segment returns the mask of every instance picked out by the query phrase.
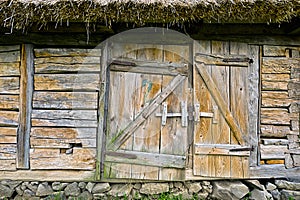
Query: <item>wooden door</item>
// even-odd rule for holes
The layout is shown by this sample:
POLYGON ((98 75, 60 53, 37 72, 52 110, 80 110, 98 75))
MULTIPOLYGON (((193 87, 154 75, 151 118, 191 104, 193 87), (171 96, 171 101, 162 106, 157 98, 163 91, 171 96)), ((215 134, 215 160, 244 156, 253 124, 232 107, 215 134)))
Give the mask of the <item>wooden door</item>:
POLYGON ((252 149, 248 142, 248 67, 251 61, 248 57, 248 45, 230 42, 207 41, 202 41, 195 44, 194 81, 194 95, 195 111, 199 117, 195 117, 194 134, 194 146, 193 175, 198 176, 212 177, 245 178, 249 176, 249 156, 252 149))
POLYGON ((158 180, 183 180, 185 175, 185 165, 187 146, 187 130, 188 124, 187 107, 187 103, 190 99, 188 82, 190 46, 162 45, 128 44, 113 43, 110 48, 108 78, 109 85, 107 123, 107 146, 105 154, 104 175, 105 178, 141 179, 158 180))

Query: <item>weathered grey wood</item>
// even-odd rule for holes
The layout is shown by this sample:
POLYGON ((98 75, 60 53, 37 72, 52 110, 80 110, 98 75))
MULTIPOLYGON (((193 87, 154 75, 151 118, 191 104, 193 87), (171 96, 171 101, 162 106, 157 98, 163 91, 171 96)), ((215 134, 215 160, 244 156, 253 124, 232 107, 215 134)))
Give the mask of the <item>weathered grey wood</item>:
POLYGON ((63 57, 50 57, 40 58, 36 58, 34 62, 35 65, 44 64, 68 64, 66 65, 75 64, 100 64, 100 56, 94 57, 88 57, 76 56, 70 57, 67 56, 63 57))
POLYGON ((218 90, 218 89, 213 81, 211 77, 206 70, 203 64, 197 64, 195 65, 199 73, 203 79, 207 87, 219 108, 219 109, 224 117, 230 128, 233 133, 233 135, 237 140, 239 144, 244 144, 245 140, 243 138, 243 134, 237 123, 236 123, 225 102, 222 96, 218 90))
POLYGON ((143 165, 150 166, 154 166, 172 168, 185 168, 185 156, 171 155, 167 154, 151 153, 132 151, 121 150, 115 152, 111 151, 107 151, 106 154, 106 161, 111 162, 123 163, 143 165))
POLYGON ((288 145, 289 141, 285 139, 261 139, 263 144, 266 145, 288 145))
POLYGON ((286 91, 262 91, 261 93, 262 101, 261 103, 262 107, 288 107, 291 103, 291 99, 289 99, 288 92, 286 91))
POLYGON ((291 70, 292 67, 296 67, 299 66, 300 59, 294 59, 270 57, 263 57, 262 62, 262 72, 263 74, 272 73, 286 74, 290 74, 291 70))
POLYGON ((19 90, 20 86, 19 81, 19 77, 0 77, 0 93, 9 94, 19 94, 19 90))
POLYGON ((288 47, 286 46, 278 46, 264 45, 263 48, 263 56, 266 57, 285 57, 286 55, 286 51, 288 51, 288 47))
POLYGON ((99 90, 99 74, 46 74, 36 74, 34 77, 34 84, 35 90, 57 90, 61 91, 66 90, 90 90, 95 91, 99 90))
POLYGON ((17 136, 18 145, 17 148, 17 168, 22 169, 29 169, 29 151, 30 146, 29 142, 31 125, 32 98, 33 92, 33 75, 34 71, 33 60, 34 59, 33 54, 33 45, 27 44, 22 44, 22 51, 20 70, 21 77, 20 78, 20 106, 19 110, 20 114, 17 136))
POLYGON ((280 126, 276 125, 262 125, 260 126, 261 130, 261 135, 262 137, 279 138, 283 138, 287 136, 290 132, 290 126, 288 125, 285 126, 279 125, 280 126))
POLYGON ((32 137, 31 136, 30 141, 31 148, 50 148, 67 149, 72 148, 74 144, 80 146, 84 148, 96 148, 96 138, 88 139, 74 139, 56 138, 47 139, 41 138, 32 137))
POLYGON ((18 49, 17 51, 1 52, 0 53, 0 63, 18 62, 20 61, 20 52, 18 49))
POLYGON ((0 76, 19 76, 20 74, 20 63, 18 62, 14 62, 16 63, 0 63, 0 76))
POLYGON ((95 110, 33 110, 32 113, 32 126, 57 126, 76 127, 96 127, 97 125, 97 111, 95 110))
MULTIPOLYGON (((0 144, 0 160, 6 160, 16 159, 16 144, 0 144)), ((2 161, 0 161, 1 164, 2 161)))
POLYGON ((0 126, 18 126, 19 122, 19 112, 13 111, 0 111, 0 126))
MULTIPOLYGON (((10 159, 12 160, 1 160, 0 163, 0 174, 3 173, 12 173, 16 172, 16 160, 14 159, 10 159)), ((2 175, 1 175, 1 177, 7 177, 2 175)))
POLYGON ((261 159, 271 160, 274 159, 285 159, 285 153, 288 153, 287 145, 262 145, 261 143, 260 147, 261 153, 261 159))
POLYGON ((238 145, 226 145, 210 144, 212 145, 206 144, 195 144, 195 146, 194 153, 197 155, 216 155, 223 156, 221 155, 234 156, 244 156, 249 157, 250 155, 250 153, 251 147, 247 147, 238 145))
POLYGON ((19 107, 19 95, 8 95, 2 94, 4 95, 0 95, 0 109, 17 110, 19 107))
POLYGON ((248 129, 249 133, 249 144, 251 144, 254 150, 250 152, 249 162, 249 166, 257 166, 258 164, 258 140, 259 126, 258 128, 259 122, 259 101, 260 91, 259 86, 260 78, 259 67, 260 69, 259 56, 259 46, 251 45, 249 47, 249 58, 253 60, 253 61, 248 68, 248 78, 249 82, 248 86, 249 92, 248 111, 249 127, 248 129))
POLYGON ((5 52, 16 51, 20 50, 20 45, 10 45, 8 46, 0 46, 0 52, 5 52))
POLYGON ((71 56, 71 57, 75 56, 90 57, 94 57, 101 56, 101 49, 92 49, 68 48, 41 48, 43 49, 36 48, 34 51, 35 58, 36 57, 56 57, 71 56))
POLYGON ((283 108, 261 108, 261 124, 268 124, 285 125, 290 125, 290 116, 288 110, 289 109, 283 108))
POLYGON ((132 123, 129 124, 124 130, 117 134, 116 135, 110 142, 109 147, 110 145, 109 149, 118 149, 139 126, 156 110, 157 106, 161 104, 170 94, 185 78, 184 76, 178 75, 164 88, 163 88, 161 93, 154 98, 152 102, 146 107, 142 110, 132 123))
POLYGON ((220 55, 212 55, 200 53, 196 53, 195 61, 199 63, 203 63, 206 65, 215 65, 226 66, 230 66, 235 67, 233 66, 240 67, 248 67, 249 63, 252 62, 248 57, 241 55, 228 55, 224 56, 220 55))
POLYGON ((74 73, 79 72, 77 73, 86 72, 94 72, 96 73, 100 71, 100 64, 68 64, 50 63, 42 63, 44 64, 39 64, 35 65, 35 72, 37 73, 41 73, 45 74, 50 73, 74 73))
MULTIPOLYGON (((33 97, 33 108, 41 109, 45 108, 50 109, 48 108, 57 109, 97 109, 98 93, 96 92, 52 92, 48 91, 46 92, 34 92, 33 97)), ((1 108, 1 104, 0 102, 0 106, 1 108)), ((0 98, 1 100, 1 95, 0 98)))
MULTIPOLYGON (((36 138, 49 139, 95 139, 96 137, 96 132, 97 132, 96 128, 64 128, 58 127, 60 128, 39 127, 32 127, 31 132, 31 136, 36 138)), ((1 132, 1 128, 0 130, 1 132)))
POLYGON ((290 169, 287 170, 284 164, 279 164, 275 165, 275 164, 273 165, 261 165, 257 167, 251 167, 250 170, 250 177, 254 179, 257 178, 268 178, 272 177, 277 178, 291 178, 295 179, 300 178, 300 167, 297 167, 290 169))

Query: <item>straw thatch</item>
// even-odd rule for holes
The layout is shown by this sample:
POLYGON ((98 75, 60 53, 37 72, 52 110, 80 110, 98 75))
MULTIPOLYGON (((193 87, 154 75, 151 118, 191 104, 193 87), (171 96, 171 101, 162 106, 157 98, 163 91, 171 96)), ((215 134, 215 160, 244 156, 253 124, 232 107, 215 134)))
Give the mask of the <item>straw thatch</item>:
POLYGON ((94 22, 106 23, 108 25, 114 22, 127 22, 142 25, 146 23, 165 23, 172 24, 190 22, 197 22, 201 20, 208 22, 258 23, 278 23, 287 22, 296 17, 300 17, 300 0, 0 0, 0 22, 2 26, 14 29, 24 28, 30 26, 34 23, 40 24, 41 27, 49 22, 55 22, 59 23, 64 22, 85 22, 89 23, 94 22))

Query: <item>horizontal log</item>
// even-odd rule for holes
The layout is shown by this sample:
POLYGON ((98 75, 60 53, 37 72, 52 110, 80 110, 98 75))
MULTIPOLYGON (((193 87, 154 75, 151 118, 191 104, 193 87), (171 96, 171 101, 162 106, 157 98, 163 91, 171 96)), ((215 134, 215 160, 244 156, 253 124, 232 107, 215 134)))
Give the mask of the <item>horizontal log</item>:
POLYGON ((0 52, 5 52, 16 51, 20 50, 20 45, 10 45, 8 46, 0 46, 0 52))
POLYGON ((195 146, 194 153, 197 155, 213 155, 240 156, 250 156, 250 147, 246 147, 238 145, 218 145, 210 144, 212 145, 206 144, 196 144, 195 146))
POLYGON ((290 79, 290 74, 262 74, 261 77, 262 81, 278 82, 288 82, 290 79))
POLYGON ((19 109, 19 95, 7 95, 4 94, 0 95, 0 109, 19 109))
POLYGON ((17 128, 11 127, 0 127, 0 136, 16 136, 17 132, 17 128))
MULTIPOLYGON (((73 150, 72 154, 69 154, 61 153, 56 156, 58 157, 40 156, 42 155, 41 151, 37 151, 36 149, 33 149, 30 154, 30 161, 31 169, 34 170, 40 169, 47 170, 63 169, 70 170, 91 170, 95 169, 96 151, 96 149, 78 148, 73 148, 73 150)), ((44 149, 45 153, 43 153, 47 155, 47 149, 44 149)))
POLYGON ((268 160, 281 159, 285 159, 285 153, 289 152, 288 151, 288 146, 286 145, 260 145, 261 159, 268 160))
POLYGON ((66 64, 68 65, 73 64, 100 64, 100 56, 94 57, 86 57, 78 56, 70 57, 64 56, 66 57, 52 57, 40 58, 36 58, 34 61, 35 65, 44 64, 66 64))
POLYGON ((284 164, 275 164, 273 165, 262 165, 255 167, 250 167, 250 177, 254 179, 255 178, 291 178, 295 179, 300 178, 300 167, 296 168, 288 169, 287 170, 284 164))
POLYGON ((19 77, 0 77, 0 93, 11 94, 19 94, 19 85, 20 87, 19 81, 19 77))
POLYGON ((286 139, 261 139, 263 144, 266 145, 288 145, 289 141, 286 139))
POLYGON ((18 137, 14 136, 0 135, 0 144, 16 144, 17 142, 17 138, 18 137))
POLYGON ((269 125, 261 125, 261 137, 279 138, 283 138, 287 136, 290 132, 290 126, 285 126, 269 125))
POLYGON ((19 117, 19 113, 15 111, 0 111, 0 125, 3 126, 7 126, 5 125, 12 126, 16 126, 18 125, 19 117))
POLYGON ((0 53, 0 63, 18 62, 20 62, 20 52, 19 50, 17 51, 1 52, 0 53))
POLYGON ((19 76, 20 74, 20 63, 18 62, 14 62, 16 63, 0 63, 0 76, 19 76))
POLYGON ((290 84, 286 81, 264 81, 263 79, 262 84, 262 88, 263 92, 265 90, 283 91, 287 91, 288 89, 288 84, 290 84))
MULTIPOLYGON (((31 148, 72 148, 75 144, 75 146, 79 146, 85 148, 96 148, 96 138, 88 139, 66 139, 62 138, 48 139, 44 139, 32 137, 31 136, 30 141, 31 148)), ((1 142, 1 138, 0 140, 1 142)))
POLYGON ((35 73, 73 73, 78 72, 76 73, 85 72, 100 72, 100 64, 63 64, 49 63, 45 63, 43 64, 39 64, 35 65, 35 73))
MULTIPOLYGON (((4 177, 7 179, 13 180, 34 181, 42 181, 40 182, 49 181, 53 182, 56 181, 83 181, 81 180, 90 181, 95 181, 95 170, 86 171, 84 170, 29 170, 7 171, 1 171, 1 170, 5 170, 7 169, 2 169, 3 164, 0 162, 0 177, 4 177)), ((15 166, 12 161, 10 166, 8 163, 7 166, 11 168, 15 167, 15 166)))
MULTIPOLYGON (((14 159, 10 159, 12 160, 0 160, 0 173, 1 175, 1 171, 6 171, 9 173, 14 173, 16 172, 8 172, 10 171, 15 171, 16 169, 16 160, 14 159)), ((1 177, 5 177, 6 179, 6 176, 0 175, 1 177)))
POLYGON ((34 75, 34 86, 35 90, 57 90, 61 91, 68 90, 99 90, 99 74, 51 74, 43 75, 45 74, 34 75))
POLYGON ((286 91, 263 91, 261 92, 262 98, 262 107, 287 107, 291 104, 292 100, 290 98, 289 100, 288 92, 286 91))
MULTIPOLYGON (((34 92, 33 97, 33 108, 45 108, 50 109, 48 108, 59 109, 97 109, 98 96, 98 92, 53 92, 47 91, 49 92, 34 92)), ((0 98, 1 100, 1 95, 0 98)))
POLYGON ((284 164, 285 162, 285 160, 267 160, 266 159, 265 164, 284 164))
POLYGON ((285 125, 290 125, 290 120, 291 120, 290 116, 288 112, 288 109, 282 108, 261 108, 261 123, 264 124, 268 124, 285 125))
POLYGON ((36 48, 35 50, 34 48, 34 53, 35 57, 52 57, 71 56, 81 56, 85 57, 89 56, 90 57, 101 56, 101 49, 88 49, 70 48, 46 48, 40 49, 36 48))
POLYGON ((106 151, 105 161, 108 162, 124 163, 151 166, 165 167, 172 168, 185 168, 185 156, 169 155, 165 154, 151 153, 132 151, 115 151, 117 152, 108 151, 107 153, 106 151))
MULTIPOLYGON (((5 160, 14 159, 16 158, 16 153, 17 149, 16 148, 16 144, 0 144, 0 160, 5 160)), ((1 161, 0 162, 1 164, 1 161)))
POLYGON ((97 129, 95 128, 57 128, 37 127, 33 127, 31 130, 31 137, 33 137, 43 139, 95 139, 96 137, 97 129))
POLYGON ((288 50, 288 47, 286 46, 275 46, 267 45, 263 45, 263 56, 272 57, 286 57, 286 54, 288 50))
POLYGON ((95 110, 33 110, 32 113, 32 126, 57 126, 76 127, 96 127, 97 125, 97 111, 95 110))
POLYGON ((211 55, 199 53, 196 53, 195 61, 199 63, 202 63, 206 65, 213 65, 228 66, 247 67, 248 67, 250 62, 252 62, 248 57, 241 55, 232 55, 228 56, 220 55, 211 55))
POLYGON ((300 60, 298 59, 280 58, 268 57, 264 57, 262 60, 262 72, 263 74, 272 73, 277 73, 282 74, 282 73, 286 74, 290 74, 291 70, 291 68, 293 68, 300 65, 299 64, 300 60))

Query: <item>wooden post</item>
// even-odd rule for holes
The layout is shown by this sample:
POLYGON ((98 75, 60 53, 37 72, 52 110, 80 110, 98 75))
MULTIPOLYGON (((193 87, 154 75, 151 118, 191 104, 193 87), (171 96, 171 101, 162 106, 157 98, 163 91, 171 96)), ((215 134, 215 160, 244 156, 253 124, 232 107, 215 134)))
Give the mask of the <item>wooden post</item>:
POLYGON ((29 169, 29 156, 30 144, 29 144, 31 125, 31 114, 32 106, 33 84, 33 72, 34 74, 33 65, 33 45, 27 44, 23 44, 21 50, 20 76, 20 95, 19 124, 17 134, 17 169, 29 169))

